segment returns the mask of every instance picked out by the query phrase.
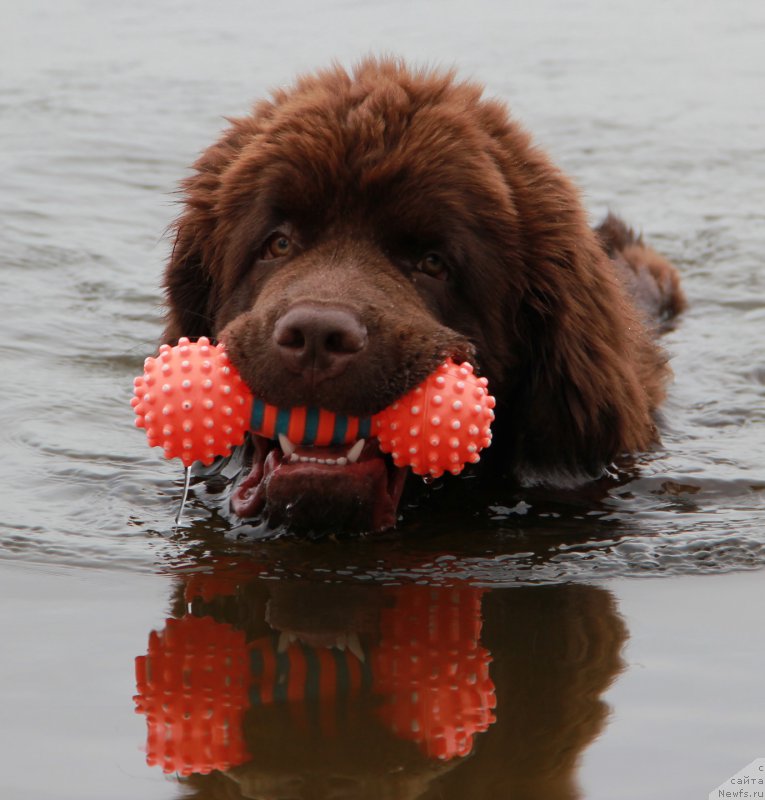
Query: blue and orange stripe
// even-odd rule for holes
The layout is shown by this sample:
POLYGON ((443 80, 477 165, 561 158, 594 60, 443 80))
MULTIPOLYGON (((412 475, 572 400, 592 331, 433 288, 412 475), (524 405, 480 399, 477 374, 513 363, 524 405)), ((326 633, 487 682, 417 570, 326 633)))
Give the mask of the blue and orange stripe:
POLYGON ((368 438, 372 429, 372 417, 356 417, 336 414, 330 411, 313 407, 280 408, 266 403, 258 398, 253 401, 250 428, 252 432, 270 439, 276 439, 279 434, 283 434, 296 444, 321 446, 350 444, 360 438, 368 438))

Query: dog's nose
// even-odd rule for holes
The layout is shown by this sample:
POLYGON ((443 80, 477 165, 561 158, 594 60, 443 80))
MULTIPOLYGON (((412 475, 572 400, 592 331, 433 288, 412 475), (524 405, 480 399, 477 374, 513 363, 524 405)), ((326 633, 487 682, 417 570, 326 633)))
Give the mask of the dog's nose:
POLYGON ((311 383, 317 383, 337 376, 343 372, 351 361, 363 351, 367 343, 367 329, 352 310, 337 306, 323 306, 301 303, 292 306, 276 322, 273 333, 273 341, 285 365, 290 371, 310 379, 311 383))

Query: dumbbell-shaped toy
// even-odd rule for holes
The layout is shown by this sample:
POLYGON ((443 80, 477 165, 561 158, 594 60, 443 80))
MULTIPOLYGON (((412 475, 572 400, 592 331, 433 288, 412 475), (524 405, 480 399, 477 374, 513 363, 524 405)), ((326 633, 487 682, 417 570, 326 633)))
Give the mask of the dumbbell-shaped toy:
POLYGON ((488 392, 487 379, 476 376, 470 363, 457 364, 449 358, 420 385, 377 414, 362 418, 342 415, 315 407, 279 408, 254 397, 220 344, 214 345, 203 336, 196 343, 182 337, 177 346, 162 345, 158 355, 145 360, 143 375, 135 378, 133 404, 136 427, 145 428, 149 445, 162 447, 167 458, 179 457, 187 468, 196 460, 209 465, 216 457, 228 455, 232 448, 242 443, 247 431, 275 440, 281 433, 294 443, 309 446, 343 445, 374 435, 382 452, 389 453, 398 467, 410 467, 417 475, 438 477, 446 471, 458 475, 467 463, 477 463, 480 451, 491 443, 491 423, 494 417, 495 400, 488 392))

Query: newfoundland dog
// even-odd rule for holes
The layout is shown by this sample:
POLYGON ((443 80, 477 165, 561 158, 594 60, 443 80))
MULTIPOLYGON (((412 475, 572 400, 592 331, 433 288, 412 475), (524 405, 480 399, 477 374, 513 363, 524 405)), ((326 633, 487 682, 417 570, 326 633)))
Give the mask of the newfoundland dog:
MULTIPOLYGON (((658 439, 655 417, 668 373, 666 358, 653 339, 659 328, 685 304, 675 269, 614 216, 592 231, 576 189, 496 100, 483 98, 481 86, 457 80, 452 72, 414 70, 397 60, 366 59, 351 74, 338 67, 302 78, 232 124, 202 155, 183 184, 184 204, 165 277, 168 311, 165 341, 206 336, 222 341, 254 394, 280 406, 314 405, 342 414, 365 416, 380 411, 423 380, 447 357, 472 361, 498 400, 491 463, 510 480, 568 486, 599 476, 615 458, 650 448, 658 439)), ((312 461, 284 457, 295 445, 251 436, 230 504, 235 515, 300 529, 379 530, 393 526, 406 474, 381 453, 373 437, 350 446, 311 449, 312 461)))

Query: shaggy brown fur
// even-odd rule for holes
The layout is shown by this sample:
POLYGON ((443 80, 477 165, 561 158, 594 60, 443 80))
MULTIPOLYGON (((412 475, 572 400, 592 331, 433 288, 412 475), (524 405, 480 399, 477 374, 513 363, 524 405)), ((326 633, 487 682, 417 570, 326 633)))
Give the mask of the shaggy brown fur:
MULTIPOLYGON (((368 59, 350 74, 339 67, 305 77, 231 124, 220 140, 205 152, 184 184, 186 203, 165 277, 169 310, 165 340, 206 335, 223 340, 251 388, 271 403, 286 405, 315 404, 341 413, 368 414, 379 410, 423 379, 445 356, 470 357, 488 379, 498 402, 494 445, 517 476, 551 481, 567 476, 598 475, 617 455, 649 449, 659 439, 653 416, 664 395, 667 361, 649 333, 644 314, 667 317, 684 305, 674 269, 614 217, 593 233, 575 188, 497 101, 483 98, 480 85, 457 81, 452 73, 412 71, 399 61, 368 59), (273 331, 293 308, 344 313, 366 337, 362 349, 338 364, 302 370, 287 362, 273 331), (647 297, 638 310, 629 292, 647 297)), ((330 480, 313 473, 296 484, 313 496, 330 480)), ((389 514, 383 521, 351 523, 369 526, 393 524, 389 514)), ((369 499, 354 485, 357 505, 369 499)))
POLYGON ((682 291, 678 272, 668 260, 644 243, 642 236, 638 235, 619 218, 609 214, 596 230, 609 256, 613 261, 632 298, 641 310, 647 323, 664 327, 685 309, 686 301, 682 291))

